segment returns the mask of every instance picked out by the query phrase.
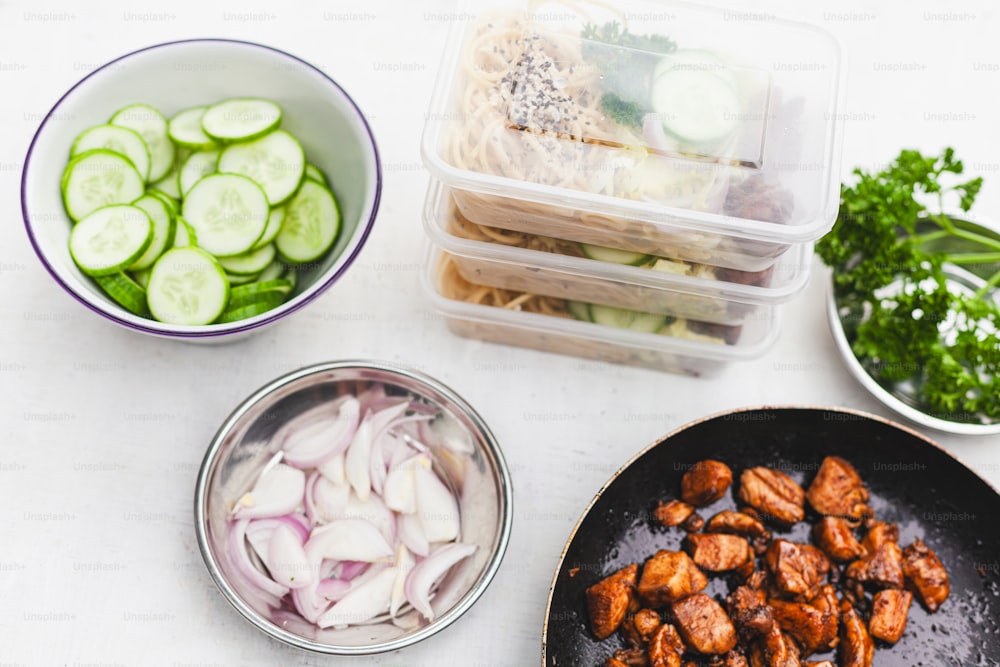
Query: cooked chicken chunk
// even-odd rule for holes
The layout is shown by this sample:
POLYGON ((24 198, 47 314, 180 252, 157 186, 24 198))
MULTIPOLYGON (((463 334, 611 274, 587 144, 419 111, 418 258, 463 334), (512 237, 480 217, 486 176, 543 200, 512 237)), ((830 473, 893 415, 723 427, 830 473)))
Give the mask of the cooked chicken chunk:
POLYGON ((782 631, 779 625, 775 622, 770 631, 752 644, 749 654, 749 660, 751 667, 800 667, 799 652, 794 642, 786 635, 782 631))
POLYGON ((637 635, 642 642, 647 642, 662 625, 662 621, 659 612, 648 608, 641 610, 635 614, 632 620, 632 625, 635 629, 637 635))
POLYGON ((811 604, 773 599, 769 601, 775 621, 780 625, 785 634, 794 639, 804 655, 830 650, 837 641, 838 619, 838 612, 836 608, 824 611, 811 604))
POLYGON ((618 649, 609 660, 608 667, 612 665, 611 660, 617 661, 614 667, 621 665, 625 667, 649 667, 649 661, 648 654, 645 648, 618 649))
POLYGON ((909 608, 912 600, 912 594, 908 591, 893 589, 886 589, 877 592, 873 598, 871 617, 869 621, 869 629, 871 636, 893 644, 900 640, 905 630, 909 608))
POLYGON ((742 653, 734 650, 727 653, 721 667, 749 667, 749 663, 742 653))
POLYGON ((691 516, 694 511, 694 506, 676 499, 666 502, 660 502, 654 511, 654 516, 658 522, 667 527, 678 526, 682 524, 691 516))
POLYGON ((830 568, 830 563, 822 551, 810 545, 797 543, 782 539, 777 539, 771 542, 764 556, 776 587, 782 592, 797 599, 806 601, 816 596, 830 568))
POLYGON ((613 657, 609 657, 605 663, 605 667, 631 667, 626 663, 613 657))
POLYGON ((801 663, 803 667, 837 667, 832 661, 826 660, 820 661, 813 661, 805 662, 801 663))
POLYGON ((767 543, 771 538, 771 533, 762 522, 746 513, 727 510, 718 513, 709 519, 704 528, 705 533, 723 533, 740 535, 749 539, 755 552, 759 554, 766 550, 767 543))
POLYGON ((848 579, 879 588, 903 588, 904 582, 902 551, 898 544, 898 527, 894 524, 875 522, 868 531, 862 543, 862 557, 848 565, 845 572, 848 579))
POLYGON ((863 620, 856 610, 850 604, 845 604, 841 614, 838 651, 840 667, 871 667, 874 653, 874 645, 863 620))
POLYGON ((727 597, 727 607, 729 614, 737 629, 740 639, 745 643, 749 643, 756 638, 768 634, 774 622, 772 611, 766 602, 766 597, 762 590, 756 590, 749 585, 740 586, 727 597))
POLYGON ((731 470, 726 464, 713 460, 704 460, 697 463, 683 475, 681 482, 681 499, 696 507, 702 507, 715 502, 723 497, 733 481, 733 475, 731 470))
POLYGON ((751 559, 751 552, 746 538, 736 535, 718 533, 714 534, 697 533, 688 535, 685 542, 685 547, 696 565, 705 570, 713 572, 721 572, 736 569, 751 559))
POLYGON ((948 575, 943 565, 933 550, 928 547, 921 539, 917 538, 912 544, 904 549, 902 553, 903 561, 903 569, 907 583, 912 587, 929 611, 935 612, 948 597, 950 590, 950 584, 948 575))
POLYGON ((682 529, 690 533, 700 531, 704 525, 705 521, 703 517, 696 512, 693 512, 681 526, 682 529))
POLYGON ((671 609, 679 631, 687 646, 702 654, 723 654, 734 648, 737 642, 735 628, 723 608, 708 595, 697 593, 672 604, 671 609))
POLYGON ((638 564, 630 564, 586 589, 586 600, 592 633, 599 639, 605 639, 616 631, 626 616, 633 599, 638 571, 638 564))
POLYGON ((857 522, 870 515, 871 511, 867 505, 869 494, 861 478, 853 466, 847 461, 837 456, 829 456, 824 459, 816 476, 806 492, 806 496, 811 506, 820 514, 849 518, 857 522))
POLYGON ((659 607, 698 592, 705 588, 709 581, 686 552, 679 552, 660 550, 644 564, 638 586, 638 596, 651 607, 659 607))
POLYGON ((803 520, 805 494, 801 487, 787 475, 781 472, 764 467, 755 467, 743 471, 740 479, 739 498, 748 505, 758 511, 763 519, 776 521, 781 524, 790 525, 803 520))
POLYGON ((685 648, 684 643, 675 627, 669 624, 662 624, 651 638, 648 645, 648 651, 650 667, 681 667, 682 658, 685 648))
POLYGON ((815 542, 832 561, 845 562, 858 558, 862 553, 862 546, 855 536, 851 524, 846 520, 839 517, 827 516, 814 525, 812 533, 815 542))

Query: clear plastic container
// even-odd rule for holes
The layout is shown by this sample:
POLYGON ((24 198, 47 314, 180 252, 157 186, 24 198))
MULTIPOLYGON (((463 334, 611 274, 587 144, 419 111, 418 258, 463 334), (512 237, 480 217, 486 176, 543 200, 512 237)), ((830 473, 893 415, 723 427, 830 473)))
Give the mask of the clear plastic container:
POLYGON ((759 272, 748 272, 650 257, 640 266, 616 263, 587 258, 580 243, 479 226, 465 219, 455 205, 449 189, 433 179, 427 193, 423 215, 425 230, 435 244, 449 253, 457 269, 467 281, 488 286, 560 298, 664 314, 682 318, 729 325, 739 324, 763 310, 791 300, 802 291, 809 279, 813 244, 801 244, 779 259, 772 267, 759 272))
POLYGON ((486 293, 496 288, 468 285, 455 270, 449 254, 431 246, 423 279, 424 289, 434 308, 445 316, 450 330, 457 335, 486 341, 597 360, 695 376, 707 376, 717 373, 729 363, 761 357, 775 342, 779 333, 779 308, 768 309, 738 326, 708 325, 677 320, 668 332, 650 333, 575 319, 560 308, 560 300, 551 300, 537 309, 528 310, 528 302, 534 297, 526 294, 506 294, 510 299, 507 307, 465 300, 470 297, 478 298, 474 292, 486 293))
POLYGON ((714 9, 692 4, 626 0, 610 5, 587 2, 521 2, 498 0, 474 4, 469 0, 457 12, 468 20, 454 22, 426 121, 421 150, 430 173, 455 190, 455 200, 465 217, 479 224, 748 271, 764 270, 789 247, 817 240, 832 227, 838 207, 844 76, 839 46, 828 33, 813 27, 748 12, 714 9))

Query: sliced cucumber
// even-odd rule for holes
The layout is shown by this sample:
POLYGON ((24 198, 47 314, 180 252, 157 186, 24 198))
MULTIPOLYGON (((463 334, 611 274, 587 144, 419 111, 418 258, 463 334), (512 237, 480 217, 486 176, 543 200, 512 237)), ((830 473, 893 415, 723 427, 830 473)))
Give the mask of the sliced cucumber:
POLYGON ((263 302, 271 304, 272 308, 280 305, 291 290, 291 284, 287 281, 279 279, 265 282, 258 281, 233 287, 231 291, 227 311, 253 303, 263 302))
POLYGON ((168 174, 174 165, 175 148, 168 135, 168 123, 165 117, 156 109, 146 104, 139 104, 129 105, 117 111, 110 119, 110 124, 125 127, 133 130, 140 134, 148 146, 151 160, 148 178, 150 182, 158 181, 168 174))
POLYGON ((151 268, 137 271, 131 271, 127 274, 140 286, 145 290, 148 285, 151 268))
POLYGON ((184 162, 178 173, 178 184, 182 197, 186 197, 191 188, 200 180, 216 171, 220 153, 218 150, 206 150, 192 153, 184 162))
POLYGON ((280 205, 294 194, 303 178, 305 167, 305 155, 301 144, 285 130, 275 130, 259 138, 242 143, 230 145, 223 150, 218 161, 218 172, 223 173, 235 173, 245 175, 261 185, 272 206, 280 205))
POLYGON ((132 265, 147 249, 153 239, 153 224, 148 214, 141 208, 124 204, 101 207, 79 221, 70 232, 69 249, 74 261, 83 272, 91 276, 99 276, 117 273, 132 265))
POLYGON ((176 216, 179 212, 179 200, 174 198, 159 190, 153 189, 151 187, 147 190, 147 194, 157 197, 167 206, 172 216, 176 216))
POLYGON ((306 163, 304 175, 307 178, 327 187, 330 186, 323 172, 318 167, 311 163, 306 163))
POLYGON ((666 323, 667 316, 650 313, 619 308, 610 306, 595 304, 590 304, 589 310, 591 319, 594 323, 649 333, 655 333, 661 330, 666 323))
POLYGON ((176 226, 176 221, 168 207, 160 198, 152 194, 147 194, 135 201, 133 205, 145 211, 150 217, 153 227, 153 236, 148 248, 128 269, 133 270, 140 270, 150 267, 166 248, 170 247, 173 243, 176 226))
POLYGON ((263 135, 278 127, 282 118, 282 109, 276 102, 258 98, 234 98, 217 103, 206 109, 201 119, 202 128, 206 135, 218 141, 227 142, 246 141, 263 135))
POLYGON ((654 109, 660 116, 664 130, 687 146, 702 150, 708 150, 734 133, 738 126, 741 109, 739 94, 735 86, 724 77, 712 72, 675 67, 664 71, 653 81, 651 92, 651 102, 654 109))
POLYGON ((286 213, 286 209, 282 206, 271 209, 266 227, 261 237, 254 246, 258 248, 273 242, 282 227, 286 213))
POLYGON ((230 257, 219 257, 219 263, 229 275, 258 275, 274 261, 276 254, 274 244, 268 244, 244 254, 230 257))
POLYGON ((112 299, 131 313, 142 316, 148 316, 149 312, 147 304, 146 292, 139 282, 122 272, 104 276, 96 276, 94 279, 98 284, 112 299))
POLYGON ((172 246, 174 247, 197 246, 197 238, 195 233, 189 224, 180 217, 176 217, 177 222, 172 246))
MULTIPOLYGON (((258 281, 262 282, 266 282, 277 279, 283 279, 282 277, 286 270, 285 265, 278 260, 274 261, 259 274, 258 281)), ((291 286, 294 287, 294 282, 291 286)))
POLYGON ((619 249, 581 243, 580 246, 584 255, 590 259, 617 264, 636 266, 642 265, 650 259, 650 255, 619 249))
POLYGON ((168 125, 168 133, 171 140, 177 145, 197 151, 211 150, 217 147, 217 143, 202 130, 201 120, 208 106, 197 106, 180 111, 170 118, 168 125))
POLYGON ((226 277, 231 286, 237 286, 254 283, 259 280, 259 276, 256 274, 249 274, 243 275, 226 273, 226 277))
POLYGON ((124 156, 129 160, 136 169, 143 181, 147 181, 149 176, 151 159, 149 149, 142 137, 136 132, 128 128, 111 125, 100 125, 88 129, 83 132, 75 139, 70 151, 71 158, 75 156, 93 149, 106 149, 124 156))
POLYGON ((94 211, 102 207, 115 204, 128 204, 142 196, 144 192, 144 181, 139 173, 128 159, 121 154, 105 149, 94 149, 80 154, 71 159, 64 172, 62 180, 62 195, 65 209, 72 220, 77 221, 94 211))
POLYGON ((339 233, 341 225, 341 217, 338 204, 332 192, 323 186, 310 180, 305 180, 299 190, 286 206, 285 220, 275 240, 278 252, 289 263, 296 264, 314 261, 320 257, 332 247, 339 233))
POLYGON ((568 311, 574 318, 578 320, 590 322, 591 320, 589 304, 584 302, 572 300, 567 300, 566 303, 568 311))
POLYGON ((162 322, 186 325, 202 325, 212 323, 223 313, 229 297, 229 283, 218 261, 208 253, 196 247, 171 248, 161 256, 153 266, 147 291, 148 306, 153 317, 162 322))
POLYGON ((199 247, 218 257, 238 255, 250 250, 261 236, 266 226, 269 214, 269 206, 263 190, 252 179, 236 174, 212 174, 198 181, 187 194, 183 202, 182 217, 196 231, 199 247))
POLYGON ((254 302, 232 309, 227 309, 218 319, 218 323, 225 323, 238 321, 257 316, 271 310, 275 307, 270 301, 263 300, 254 302))

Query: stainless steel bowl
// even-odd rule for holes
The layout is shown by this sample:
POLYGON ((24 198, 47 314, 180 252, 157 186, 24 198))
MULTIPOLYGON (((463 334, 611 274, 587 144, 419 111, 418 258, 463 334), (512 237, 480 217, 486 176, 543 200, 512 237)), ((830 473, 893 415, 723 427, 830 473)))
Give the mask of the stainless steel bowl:
POLYGON ((497 572, 509 541, 512 523, 512 488, 507 467, 495 437, 475 410, 445 385, 415 370, 379 362, 352 360, 325 363, 303 368, 275 380, 253 393, 227 418, 211 442, 198 475, 195 496, 195 522, 198 544, 210 575, 229 603, 253 625, 280 642, 318 653, 341 655, 365 655, 397 650, 430 637, 454 622, 479 599, 497 572), (283 423, 311 408, 332 399, 344 391, 359 392, 374 383, 383 383, 388 393, 419 397, 442 412, 435 422, 454 436, 468 438, 469 454, 435 452, 435 459, 447 469, 459 503, 462 541, 479 547, 473 556, 453 568, 439 585, 432 603, 437 615, 433 622, 405 630, 389 621, 323 631, 288 609, 273 609, 246 593, 225 547, 224 535, 230 508, 251 486, 276 449, 270 438, 283 423))

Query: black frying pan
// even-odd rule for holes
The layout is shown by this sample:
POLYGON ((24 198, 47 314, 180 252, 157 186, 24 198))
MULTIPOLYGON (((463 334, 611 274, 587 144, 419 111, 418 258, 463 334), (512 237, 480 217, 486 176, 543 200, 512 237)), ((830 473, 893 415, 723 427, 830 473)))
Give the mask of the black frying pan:
MULTIPOLYGON (((760 465, 778 468, 806 487, 825 455, 838 455, 852 462, 869 487, 877 517, 898 523, 903 547, 919 535, 938 554, 950 574, 951 594, 938 613, 928 614, 915 598, 904 637, 893 647, 877 645, 873 664, 880 667, 1000 665, 1000 496, 991 486, 934 443, 915 432, 876 417, 848 411, 807 408, 767 408, 723 414, 684 427, 640 453, 611 479, 590 505, 571 537, 553 579, 543 632, 543 665, 558 667, 603 667, 605 659, 622 645, 617 634, 599 643, 590 633, 585 606, 585 588, 628 563, 643 561, 659 548, 679 549, 684 532, 655 525, 649 517, 658 500, 678 497, 681 476, 689 465, 706 458, 721 460, 732 467, 736 481, 744 468, 760 465)), ((705 519, 721 509, 736 509, 731 491, 723 500, 699 511, 705 519)), ((775 535, 808 542, 809 525, 802 523, 788 532, 775 531, 775 535)), ((721 600, 729 586, 717 576, 705 592, 721 600)), ((829 653, 809 659, 835 658, 829 653)))

